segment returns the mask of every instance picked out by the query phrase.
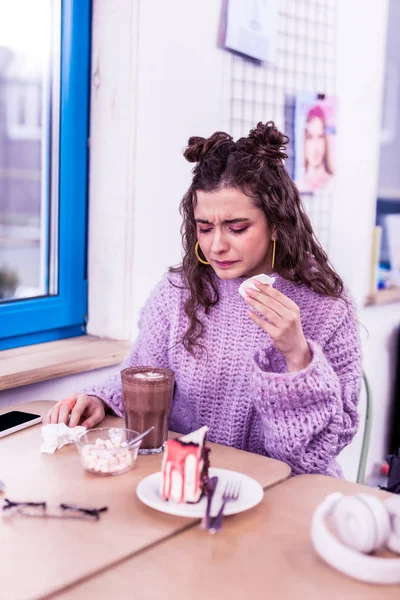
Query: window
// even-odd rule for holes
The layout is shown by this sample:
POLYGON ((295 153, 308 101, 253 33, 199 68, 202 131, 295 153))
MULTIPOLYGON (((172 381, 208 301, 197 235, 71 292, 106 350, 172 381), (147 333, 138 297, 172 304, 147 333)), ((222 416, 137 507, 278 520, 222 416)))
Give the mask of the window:
POLYGON ((0 0, 0 349, 84 334, 87 309, 86 248, 88 124, 89 105, 91 0, 0 0))

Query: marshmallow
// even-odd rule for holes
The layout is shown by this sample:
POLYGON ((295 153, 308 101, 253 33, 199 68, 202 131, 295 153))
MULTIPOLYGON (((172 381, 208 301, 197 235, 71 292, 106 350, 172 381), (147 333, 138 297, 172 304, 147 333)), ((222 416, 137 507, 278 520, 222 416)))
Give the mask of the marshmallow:
POLYGON ((133 459, 131 451, 126 446, 126 442, 113 444, 110 440, 104 440, 97 438, 95 444, 87 444, 82 447, 81 452, 82 464, 86 470, 97 473, 115 473, 122 472, 131 467, 133 463, 133 459))
POLYGON ((65 423, 59 423, 57 424, 49 424, 42 426, 41 433, 43 440, 43 442, 39 452, 53 454, 58 449, 67 444, 73 443, 82 433, 86 432, 86 428, 82 426, 77 426, 70 429, 65 423))
POLYGON ((245 280, 240 286, 238 290, 240 295, 243 297, 247 296, 245 291, 247 287, 248 288, 257 289, 252 280, 256 280, 263 284, 269 285, 273 285, 276 279, 265 274, 260 274, 245 280))

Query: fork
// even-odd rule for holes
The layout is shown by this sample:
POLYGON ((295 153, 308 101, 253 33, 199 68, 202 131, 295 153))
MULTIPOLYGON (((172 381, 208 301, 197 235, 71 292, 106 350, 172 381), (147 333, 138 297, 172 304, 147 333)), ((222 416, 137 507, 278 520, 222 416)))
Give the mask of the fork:
POLYGON ((232 501, 237 501, 239 497, 240 493, 241 483, 237 481, 227 481, 222 497, 222 503, 219 511, 216 517, 212 521, 209 530, 211 533, 215 533, 222 529, 223 514, 226 503, 232 501))
POLYGON ((213 496, 217 486, 218 482, 218 478, 219 477, 215 476, 208 480, 206 485, 207 503, 205 514, 201 522, 201 528, 205 529, 209 529, 211 521, 210 513, 213 496))

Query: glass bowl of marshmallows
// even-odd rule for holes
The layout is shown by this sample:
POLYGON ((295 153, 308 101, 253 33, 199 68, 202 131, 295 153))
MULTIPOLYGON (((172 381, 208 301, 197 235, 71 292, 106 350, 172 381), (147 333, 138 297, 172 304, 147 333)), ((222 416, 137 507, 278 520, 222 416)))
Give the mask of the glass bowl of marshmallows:
POLYGON ((104 428, 90 429, 78 437, 75 441, 80 457, 83 468, 88 472, 103 475, 118 475, 126 472, 133 468, 137 458, 139 448, 141 444, 141 440, 135 443, 135 439, 140 435, 138 432, 128 429, 112 427, 110 428, 104 428))

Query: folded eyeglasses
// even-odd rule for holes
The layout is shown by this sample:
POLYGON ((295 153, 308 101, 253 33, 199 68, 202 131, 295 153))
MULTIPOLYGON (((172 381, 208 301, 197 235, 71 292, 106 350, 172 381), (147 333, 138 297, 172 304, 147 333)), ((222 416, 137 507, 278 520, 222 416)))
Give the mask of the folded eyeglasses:
POLYGON ((99 508, 83 507, 77 505, 62 503, 58 506, 60 512, 48 512, 46 502, 14 502, 6 498, 2 507, 3 516, 7 516, 18 515, 27 517, 40 518, 75 519, 83 519, 100 521, 100 514, 108 510, 107 506, 99 508))

